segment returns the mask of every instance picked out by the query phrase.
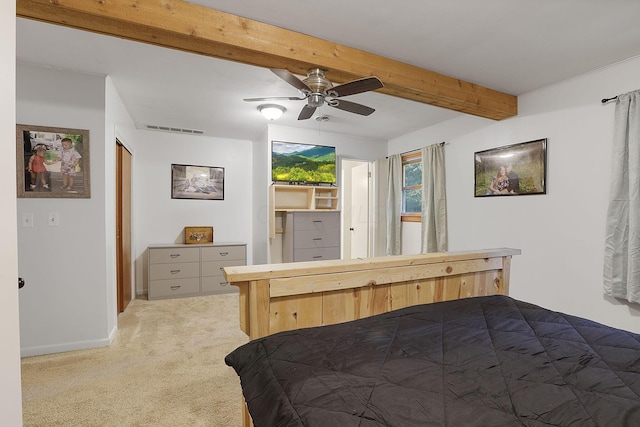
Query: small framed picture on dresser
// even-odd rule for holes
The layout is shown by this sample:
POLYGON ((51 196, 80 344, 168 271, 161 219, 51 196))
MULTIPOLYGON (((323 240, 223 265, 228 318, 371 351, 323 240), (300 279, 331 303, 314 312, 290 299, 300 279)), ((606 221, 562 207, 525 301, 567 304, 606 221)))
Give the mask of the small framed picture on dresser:
POLYGON ((213 226, 200 226, 198 227, 188 226, 184 228, 185 244, 194 244, 213 243, 213 226))

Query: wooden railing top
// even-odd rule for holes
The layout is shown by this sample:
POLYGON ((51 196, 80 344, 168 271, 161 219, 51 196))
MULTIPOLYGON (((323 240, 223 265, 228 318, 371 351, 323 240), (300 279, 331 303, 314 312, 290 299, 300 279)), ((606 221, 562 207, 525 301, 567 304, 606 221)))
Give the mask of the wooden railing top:
POLYGON ((273 264, 264 264, 245 266, 230 266, 223 269, 227 282, 238 282, 320 274, 321 273, 334 273, 391 268, 401 266, 443 263, 456 261, 502 257, 521 254, 521 250, 510 248, 489 249, 410 255, 403 255, 385 256, 360 259, 331 260, 273 264))

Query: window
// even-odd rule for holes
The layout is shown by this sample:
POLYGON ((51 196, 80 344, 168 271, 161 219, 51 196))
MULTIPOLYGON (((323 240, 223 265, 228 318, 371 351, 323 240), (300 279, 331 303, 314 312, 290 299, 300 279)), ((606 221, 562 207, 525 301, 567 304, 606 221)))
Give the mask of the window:
POLYGON ((421 221, 422 185, 422 160, 420 150, 402 155, 402 169, 403 175, 402 198, 402 221, 417 222, 421 221))

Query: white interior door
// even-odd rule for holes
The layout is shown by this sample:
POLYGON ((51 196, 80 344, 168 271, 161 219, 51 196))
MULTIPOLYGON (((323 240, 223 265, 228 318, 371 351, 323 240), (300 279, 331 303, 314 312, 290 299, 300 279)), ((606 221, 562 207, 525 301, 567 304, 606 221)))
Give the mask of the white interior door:
POLYGON ((342 254, 343 258, 366 258, 370 257, 371 235, 371 214, 370 209, 371 173, 371 163, 363 161, 344 160, 342 165, 343 177, 343 247, 342 254))
POLYGON ((369 257, 371 216, 370 215, 370 163, 365 162, 351 168, 351 203, 349 227, 344 233, 348 233, 351 242, 350 247, 350 258, 365 258, 369 257))

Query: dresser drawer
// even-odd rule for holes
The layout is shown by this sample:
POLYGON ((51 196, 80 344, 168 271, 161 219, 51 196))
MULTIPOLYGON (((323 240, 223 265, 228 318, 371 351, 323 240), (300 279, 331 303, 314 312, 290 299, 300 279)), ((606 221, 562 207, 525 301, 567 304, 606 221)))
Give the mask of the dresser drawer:
POLYGON ((333 232, 329 233, 307 230, 299 230, 294 232, 293 244, 296 249, 307 248, 311 248, 332 247, 340 245, 340 237, 338 233, 333 232))
POLYGON ((148 277, 148 299, 187 297, 223 293, 238 292, 238 288, 227 284, 222 267, 240 265, 246 265, 246 245, 238 242, 224 242, 219 244, 164 244, 152 245, 148 247, 147 279, 148 277))
POLYGON ((340 212, 296 212, 293 218, 293 230, 296 231, 307 230, 321 232, 334 232, 340 228, 340 212))
POLYGON ((200 293, 200 280, 197 276, 193 278, 181 279, 156 280, 152 280, 149 282, 148 299, 169 298, 181 296, 196 295, 200 293))
POLYGON ((202 265, 201 275, 204 277, 208 276, 223 275, 222 268, 225 267, 230 266, 245 265, 244 260, 225 260, 223 261, 213 261, 203 262, 202 265))
POLYGON ((154 264, 184 262, 199 262, 200 258, 200 253, 199 248, 154 248, 149 250, 149 263, 154 264))
POLYGON ((293 262, 308 261, 329 260, 336 259, 340 258, 340 247, 329 247, 327 248, 318 248, 298 249, 294 251, 293 258, 293 262))
POLYGON ((170 279, 179 279, 195 277, 196 279, 200 274, 200 262, 189 262, 187 263, 157 264, 150 265, 149 270, 149 280, 170 279))
POLYGON ((203 294, 228 293, 237 292, 238 288, 229 284, 223 275, 218 275, 216 276, 210 276, 202 278, 202 288, 201 290, 203 294))
POLYGON ((216 247, 212 247, 202 248, 201 251, 202 261, 236 260, 242 260, 242 263, 237 263, 234 265, 244 264, 246 257, 245 251, 245 246, 220 246, 216 247))

